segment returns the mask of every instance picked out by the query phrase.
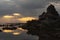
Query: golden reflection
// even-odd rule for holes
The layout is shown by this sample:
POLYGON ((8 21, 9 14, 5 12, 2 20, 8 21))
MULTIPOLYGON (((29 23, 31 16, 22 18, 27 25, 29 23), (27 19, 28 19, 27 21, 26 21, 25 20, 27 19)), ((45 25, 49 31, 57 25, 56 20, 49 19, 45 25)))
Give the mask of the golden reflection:
POLYGON ((24 31, 24 29, 20 28, 16 28, 19 30, 24 31))
POLYGON ((3 30, 3 32, 8 33, 10 33, 14 31, 12 30, 3 30))
POLYGON ((17 32, 15 32, 11 34, 15 35, 20 35, 22 33, 17 32))

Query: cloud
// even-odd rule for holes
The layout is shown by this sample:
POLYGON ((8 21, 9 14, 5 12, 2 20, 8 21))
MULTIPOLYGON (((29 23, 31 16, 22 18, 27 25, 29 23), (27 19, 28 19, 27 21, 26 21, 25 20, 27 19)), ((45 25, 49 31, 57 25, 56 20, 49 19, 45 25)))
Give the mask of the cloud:
POLYGON ((36 17, 38 15, 42 13, 41 10, 41 9, 45 10, 44 9, 46 6, 47 5, 51 2, 55 2, 56 3, 60 1, 60 0, 0 0, 0 16, 6 15, 7 14, 11 14, 17 12, 23 14, 25 16, 35 16, 36 17))
POLYGON ((56 2, 60 1, 60 0, 13 0, 14 2, 20 5, 24 8, 32 9, 32 8, 36 9, 34 8, 42 8, 46 5, 50 3, 48 2, 56 2), (43 5, 43 3, 44 3, 44 4, 43 5))
POLYGON ((23 23, 24 23, 28 22, 26 21, 37 20, 37 18, 31 17, 21 17, 23 18, 19 18, 18 20, 23 23))
POLYGON ((16 23, 20 21, 16 20, 21 17, 21 14, 17 13, 14 13, 10 15, 5 15, 1 17, 0 18, 0 23, 16 23), (18 14, 20 15, 15 15, 18 14))
POLYGON ((2 17, 4 18, 14 18, 14 16, 6 15, 4 16, 2 17))
MULTIPOLYGON (((17 18, 21 18, 22 17, 22 15, 25 17, 26 16, 29 17, 30 15, 31 17, 38 17, 40 14, 42 14, 43 11, 47 10, 45 9, 47 5, 52 3, 53 5, 55 5, 55 6, 58 12, 60 12, 60 9, 59 9, 60 8, 60 5, 59 5, 60 3, 59 2, 60 2, 60 0, 0 0, 0 17, 4 16, 4 15, 10 15, 14 13, 19 13, 19 14, 22 14, 22 15, 19 15, 19 17, 17 17, 17 18)), ((15 21, 18 21, 16 20, 16 14, 13 15, 11 16, 14 16, 15 15, 15 18, 12 19, 11 20, 9 19, 10 21, 13 20, 12 22, 14 22, 14 19, 15 21)), ((0 18, 1 19, 0 22, 1 22, 1 20, 5 21, 5 20, 3 20, 3 18, 0 18)))
POLYGON ((28 21, 34 20, 38 18, 32 17, 28 17, 30 16, 26 17, 24 16, 19 13, 14 13, 10 15, 5 15, 1 17, 0 18, 0 23, 26 23, 28 21))

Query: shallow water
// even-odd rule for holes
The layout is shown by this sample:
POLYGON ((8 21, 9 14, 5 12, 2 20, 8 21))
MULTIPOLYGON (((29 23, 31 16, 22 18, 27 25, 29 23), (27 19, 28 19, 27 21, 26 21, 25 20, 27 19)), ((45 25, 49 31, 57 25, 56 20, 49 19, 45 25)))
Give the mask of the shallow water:
MULTIPOLYGON (((28 35, 26 32, 28 31, 21 28, 18 28, 19 29, 13 30, 13 32, 10 32, 6 30, 6 31, 4 32, 4 29, 3 32, 0 32, 0 40, 38 40, 38 37, 37 36, 28 35)), ((1 28, 0 28, 1 29, 1 28)), ((12 31, 12 30, 11 31, 12 31)))

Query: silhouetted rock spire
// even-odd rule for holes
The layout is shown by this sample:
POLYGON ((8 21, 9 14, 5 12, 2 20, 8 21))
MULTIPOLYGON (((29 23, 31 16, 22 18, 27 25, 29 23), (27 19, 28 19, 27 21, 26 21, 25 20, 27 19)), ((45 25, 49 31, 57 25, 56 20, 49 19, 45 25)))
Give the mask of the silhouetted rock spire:
POLYGON ((50 12, 56 11, 54 6, 52 4, 47 8, 47 12, 50 12), (54 11, 52 11, 52 10, 53 10, 54 11))
POLYGON ((44 20, 48 18, 48 19, 52 19, 56 20, 59 16, 59 15, 54 6, 52 4, 48 6, 47 11, 48 12, 43 12, 42 15, 39 16, 39 20, 44 20))
POLYGON ((24 25, 23 26, 23 27, 21 28, 26 29, 29 31, 26 33, 39 36, 39 40, 60 40, 60 17, 54 6, 52 4, 47 8, 47 12, 43 12, 42 15, 39 16, 39 20, 35 20, 29 21, 24 25))
POLYGON ((58 13, 55 8, 54 5, 51 4, 47 9, 47 13, 54 14, 52 15, 58 16, 58 13))

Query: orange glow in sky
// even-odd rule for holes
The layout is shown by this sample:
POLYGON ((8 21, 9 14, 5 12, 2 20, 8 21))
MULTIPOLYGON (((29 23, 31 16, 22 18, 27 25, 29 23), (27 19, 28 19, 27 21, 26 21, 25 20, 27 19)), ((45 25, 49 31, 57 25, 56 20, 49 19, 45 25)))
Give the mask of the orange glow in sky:
POLYGON ((2 17, 4 18, 13 18, 15 16, 6 15, 4 16, 2 17))
POLYGON ((28 21, 34 20, 38 18, 30 17, 25 17, 18 19, 18 20, 24 23, 26 23, 28 21))

